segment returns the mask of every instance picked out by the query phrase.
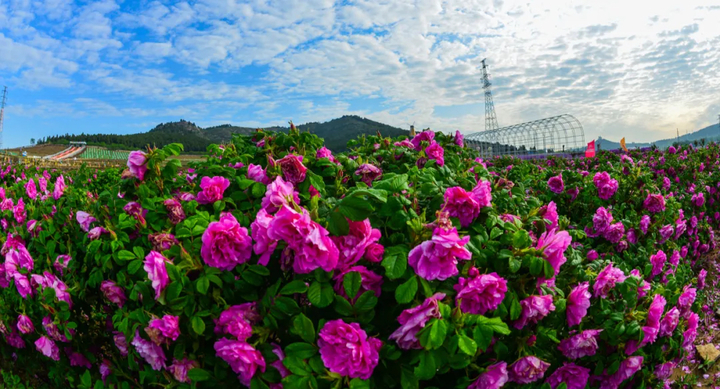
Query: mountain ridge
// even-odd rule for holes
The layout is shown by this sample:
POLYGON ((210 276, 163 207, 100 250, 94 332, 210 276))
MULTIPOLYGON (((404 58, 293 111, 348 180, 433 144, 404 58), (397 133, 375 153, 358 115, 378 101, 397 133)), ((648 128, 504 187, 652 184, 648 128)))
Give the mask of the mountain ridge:
MULTIPOLYGON (((146 145, 154 145, 161 147, 170 143, 183 143, 185 151, 192 152, 205 151, 208 145, 230 141, 233 134, 249 135, 255 132, 257 128, 251 127, 235 126, 231 124, 225 124, 203 128, 190 121, 181 119, 175 122, 160 123, 153 128, 146 132, 126 135, 106 134, 81 134, 75 135, 67 134, 48 137, 40 140, 37 144, 54 143, 64 143, 72 141, 85 141, 91 144, 115 148, 142 148, 146 145)), ((409 135, 409 131, 405 130, 355 115, 346 115, 324 122, 310 122, 295 126, 301 131, 309 131, 324 139, 326 147, 337 152, 346 150, 348 141, 362 135, 375 135, 378 131, 384 136, 396 137, 403 135, 409 135)), ((262 128, 269 131, 288 132, 290 127, 271 126, 262 128)))

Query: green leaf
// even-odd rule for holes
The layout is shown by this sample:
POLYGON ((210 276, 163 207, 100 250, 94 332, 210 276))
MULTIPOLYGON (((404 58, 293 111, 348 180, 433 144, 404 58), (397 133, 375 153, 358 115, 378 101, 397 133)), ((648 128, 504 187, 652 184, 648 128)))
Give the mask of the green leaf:
POLYGON ((509 261, 509 269, 512 273, 516 273, 521 268, 522 262, 513 256, 512 256, 508 259, 509 261))
POLYGON ((499 317, 489 318, 482 316, 477 316, 478 325, 486 326, 495 332, 504 335, 510 335, 510 330, 507 325, 507 324, 502 321, 499 317))
POLYGON ((298 342, 289 344, 284 350, 287 357, 295 357, 301 359, 308 359, 317 354, 318 350, 317 347, 311 344, 307 343, 298 342))
POLYGON ((136 256, 134 253, 127 250, 120 250, 118 253, 118 259, 119 259, 123 261, 128 261, 133 259, 137 257, 136 256))
POLYGON ((402 389, 419 389, 419 384, 418 379, 412 371, 408 369, 403 368, 401 372, 401 385, 402 389))
POLYGON ((370 389, 370 385, 369 380, 363 380, 359 378, 355 378, 350 381, 349 389, 370 389))
POLYGON ((549 279, 554 277, 555 275, 555 271, 551 264, 546 260, 545 260, 543 265, 544 275, 546 279, 549 279))
POLYGON ((491 230, 490 237, 490 238, 494 240, 495 239, 503 234, 503 232, 500 228, 496 227, 495 227, 491 230))
POLYGON ((329 283, 322 283, 315 281, 311 285, 308 291, 308 298, 310 302, 314 305, 319 308, 323 308, 329 306, 333 302, 335 294, 332 287, 329 283))
POLYGON ((87 388, 90 388, 92 385, 92 378, 89 370, 86 370, 81 379, 82 384, 87 388))
POLYGON ((479 349, 483 351, 487 350, 490 345, 492 341, 493 334, 493 330, 491 328, 484 326, 477 326, 474 330, 473 336, 476 343, 479 349))
POLYGON ((385 249, 382 265, 385 268, 387 277, 392 280, 399 278, 405 273, 407 267, 408 253, 409 251, 406 245, 400 245, 398 246, 392 246, 385 249))
POLYGON ((287 356, 283 361, 283 365, 291 372, 296 375, 301 376, 307 376, 311 374, 310 369, 306 362, 299 358, 291 356, 287 356))
POLYGON ((362 280, 361 275, 359 272, 352 271, 345 274, 343 279, 343 283, 344 289, 347 295, 350 299, 354 299, 359 291, 362 284, 362 280))
POLYGON ((206 294, 209 288, 209 280, 207 277, 203 276, 203 277, 198 278, 196 287, 198 292, 202 294, 206 294))
POLYGON ((128 272, 129 274, 133 274, 137 273, 139 269, 143 267, 143 261, 141 260, 136 260, 129 263, 128 268, 128 272))
POLYGON ((524 230, 519 230, 514 233, 512 242, 514 249, 523 249, 529 247, 531 243, 531 240, 528 232, 524 230))
POLYGON ((283 296, 275 298, 275 306, 282 312, 286 314, 291 316, 296 314, 300 312, 300 309, 296 301, 288 297, 283 296))
POLYGON ((305 341, 309 343, 313 343, 315 339, 315 331, 314 326, 312 322, 308 317, 301 313, 293 318, 293 329, 295 333, 299 336, 305 341))
POLYGON ((332 236, 346 236, 349 232, 349 224, 345 216, 337 208, 331 212, 328 222, 328 230, 332 236))
POLYGON ((466 354, 470 356, 474 356, 476 354, 478 347, 475 341, 469 337, 463 334, 461 334, 458 339, 458 348, 466 354))
POLYGON ((299 280, 294 280, 282 287, 279 294, 284 295, 290 295, 298 293, 305 293, 308 289, 307 285, 306 285, 305 281, 299 280))
POLYGON ((207 371, 203 369, 199 368, 194 368, 188 371, 188 378, 193 381, 199 382, 200 381, 205 381, 211 378, 211 374, 207 371))
POLYGON ((432 319, 426 327, 419 332, 419 339, 420 343, 426 350, 439 349, 443 344, 447 334, 448 325, 443 319, 432 319))
POLYGON ((261 198, 265 196, 266 190, 267 189, 265 185, 261 183, 255 182, 252 186, 251 192, 252 196, 256 198, 261 198))
POLYGON ((377 305, 378 299, 373 291, 366 291, 361 295, 353 305, 358 312, 362 312, 367 311, 373 309, 377 305))
POLYGON ((195 316, 191 318, 191 324, 193 329, 198 335, 202 335, 204 333, 205 329, 205 324, 201 317, 195 316))
POLYGON ((408 280, 396 288, 395 293, 395 297, 397 302, 401 304, 405 304, 410 302, 414 299, 416 294, 418 290, 418 283, 415 275, 408 280))
POLYGON ((435 375, 437 371, 436 362, 434 358, 433 353, 425 351, 420 354, 420 361, 419 365, 415 367, 414 372, 417 379, 422 380, 428 380, 432 379, 435 375))
POLYGON ((515 320, 516 320, 520 317, 522 310, 522 308, 518 300, 513 295, 513 297, 510 309, 510 319, 514 321, 515 320))
POLYGON ((349 196, 341 200, 339 207, 340 212, 349 219, 355 221, 362 221, 369 217, 374 210, 372 203, 362 198, 349 196))
POLYGON ((307 173, 307 178, 309 179, 309 183, 317 190, 322 194, 325 192, 325 184, 322 177, 319 176, 313 173, 312 171, 308 170, 307 173))

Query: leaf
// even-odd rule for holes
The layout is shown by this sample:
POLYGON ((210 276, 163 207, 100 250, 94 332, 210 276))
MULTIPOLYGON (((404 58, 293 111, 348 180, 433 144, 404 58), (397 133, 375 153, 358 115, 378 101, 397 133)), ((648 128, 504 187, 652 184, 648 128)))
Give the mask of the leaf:
POLYGON ((207 371, 203 369, 199 368, 194 368, 188 371, 188 378, 193 381, 205 381, 211 378, 211 374, 207 371))
POLYGON ((495 332, 504 335, 510 335, 510 330, 507 325, 507 324, 502 321, 499 317, 489 318, 482 316, 477 316, 478 321, 478 325, 482 325, 486 326, 495 332))
POLYGON ((314 345, 307 343, 298 342, 289 344, 284 350, 287 357, 295 357, 301 359, 308 359, 317 354, 318 350, 314 345))
POLYGON ((442 346, 446 338, 448 325, 443 319, 432 319, 426 327, 420 331, 418 339, 423 347, 428 350, 437 349, 442 346))
POLYGON ((382 265, 386 271, 386 276, 391 280, 399 278, 405 273, 407 267, 408 253, 409 252, 407 246, 400 245, 398 246, 393 246, 386 248, 382 265))
POLYGON ((474 356, 476 354, 478 347, 475 341, 469 337, 463 334, 461 334, 458 339, 458 348, 466 354, 470 356, 474 356))
POLYGON ((305 293, 308 289, 307 285, 306 285, 305 281, 299 280, 294 280, 287 284, 280 290, 279 294, 284 295, 290 295, 298 293, 305 293))
POLYGON ((290 316, 294 315, 300 312, 300 309, 296 301, 288 297, 282 296, 276 298, 274 303, 277 308, 282 312, 290 316))
POLYGON ((377 305, 378 299, 373 291, 366 291, 361 295, 353 305, 358 312, 362 312, 367 311, 373 309, 377 305))
POLYGON ((309 179, 309 183, 317 190, 322 194, 325 192, 325 184, 322 177, 319 176, 313 173, 312 171, 308 170, 307 173, 307 178, 309 179))
POLYGON ((480 350, 486 351, 490 345, 492 341, 493 332, 491 328, 484 326, 477 326, 474 330, 473 336, 475 341, 477 345, 480 350))
POLYGON ((519 302, 516 297, 513 296, 510 309, 510 319, 514 321, 515 320, 517 320, 520 316, 522 312, 522 308, 519 302))
POLYGON ((408 280, 396 288, 395 293, 395 297, 397 302, 401 304, 405 304, 410 302, 414 299, 416 294, 418 290, 418 283, 415 275, 408 280))
POLYGON ((495 239, 503 234, 503 232, 500 228, 496 227, 495 227, 491 229, 490 238, 494 240, 495 239))
POLYGON ((202 294, 206 294, 209 288, 209 280, 207 277, 203 276, 204 277, 200 277, 197 281, 196 287, 198 292, 202 294))
POLYGON ((402 389, 419 389, 418 379, 412 371, 408 369, 403 368, 401 372, 401 385, 402 389))
POLYGON ((349 389, 370 389, 370 385, 369 380, 363 380, 359 378, 355 378, 350 381, 349 389))
POLYGON ((82 384, 87 388, 90 388, 92 385, 92 378, 89 370, 86 370, 81 379, 82 384))
POLYGON ((360 273, 355 271, 345 273, 343 280, 343 286, 345 291, 347 295, 350 299, 354 299, 359 291, 362 284, 362 278, 360 273))
POLYGON ((519 230, 514 233, 513 236, 512 244, 515 249, 523 249, 529 247, 531 243, 531 240, 528 232, 524 230, 519 230))
POLYGON ((543 265, 544 275, 546 279, 550 279, 554 277, 555 275, 555 271, 551 264, 546 260, 545 260, 543 265))
POLYGON ((308 298, 311 303, 319 308, 323 308, 329 306, 333 302, 335 293, 334 292, 331 285, 328 283, 322 283, 315 281, 311 285, 308 291, 308 298))
POLYGON ((191 324, 193 329, 198 335, 202 335, 204 333, 205 329, 205 324, 201 317, 195 316, 191 318, 191 324))
POLYGON ((143 267, 143 261, 141 260, 136 260, 131 262, 128 266, 128 272, 129 274, 133 274, 137 273, 139 269, 143 267))
POLYGON ((260 198, 264 197, 265 194, 267 189, 265 185, 261 183, 257 182, 255 182, 252 186, 251 192, 252 196, 256 198, 260 198))
POLYGON ((295 333, 299 336, 305 341, 309 343, 313 343, 315 339, 315 331, 314 326, 312 322, 308 317, 301 313, 293 318, 293 328, 295 333))
POLYGON ((332 236, 346 236, 349 232, 349 224, 345 216, 337 208, 330 213, 330 217, 328 223, 328 230, 332 236))
POLYGON ((291 372, 296 375, 303 376, 307 376, 311 374, 309 367, 305 361, 299 358, 292 356, 287 356, 283 361, 283 365, 291 372))
POLYGON ((435 375, 437 370, 436 363, 434 358, 433 353, 425 351, 420 354, 420 361, 419 365, 415 367, 414 372, 416 377, 420 380, 427 380, 432 379, 435 375))
POLYGON ((349 219, 353 221, 364 221, 374 210, 372 203, 362 198, 349 196, 344 198, 340 203, 339 208, 340 212, 349 219))
POLYGON ((127 250, 120 250, 118 253, 118 259, 122 260, 123 261, 128 261, 136 258, 136 256, 134 253, 127 250))

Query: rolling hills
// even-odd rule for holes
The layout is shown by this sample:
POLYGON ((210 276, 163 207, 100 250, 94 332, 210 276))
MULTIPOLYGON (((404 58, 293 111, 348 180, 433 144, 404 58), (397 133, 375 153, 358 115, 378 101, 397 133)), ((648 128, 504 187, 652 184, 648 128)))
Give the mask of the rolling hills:
MULTIPOLYGON (((161 123, 149 131, 144 133, 124 135, 106 134, 86 134, 72 135, 68 134, 49 137, 39 141, 38 144, 51 143, 66 143, 70 141, 85 141, 90 144, 113 148, 141 148, 148 144, 160 147, 170 143, 182 143, 185 147, 185 151, 192 152, 204 151, 209 144, 226 142, 230 140, 233 134, 241 134, 248 135, 254 132, 255 128, 235 126, 228 124, 203 128, 190 121, 181 120, 177 122, 161 123)), ((298 125, 299 131, 309 131, 324 139, 327 147, 336 152, 345 150, 348 141, 362 135, 368 135, 375 134, 379 131, 382 135, 394 137, 402 135, 409 135, 408 131, 354 115, 348 115, 322 123, 314 122, 298 125)), ((274 126, 264 128, 268 130, 288 132, 290 128, 274 126)))

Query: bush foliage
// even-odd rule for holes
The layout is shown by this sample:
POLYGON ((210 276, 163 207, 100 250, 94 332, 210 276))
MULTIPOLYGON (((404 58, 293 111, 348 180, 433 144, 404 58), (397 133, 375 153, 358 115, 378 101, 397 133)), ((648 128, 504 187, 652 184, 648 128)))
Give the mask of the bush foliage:
POLYGON ((4 265, 0 267, 0 349, 4 365, 20 377, 50 386, 88 388, 174 387, 327 388, 500 388, 663 387, 673 368, 691 351, 703 300, 704 273, 696 271, 703 254, 714 248, 713 227, 718 221, 718 148, 631 152, 625 156, 602 151, 595 159, 524 161, 508 158, 483 161, 472 148, 463 147, 462 136, 425 132, 410 140, 369 136, 350 143, 351 151, 333 156, 313 134, 294 131, 237 136, 228 145, 210 145, 208 160, 184 170, 175 156, 183 149, 178 144, 131 154, 127 170, 44 172, 12 165, 3 170, 2 216, 4 265))

